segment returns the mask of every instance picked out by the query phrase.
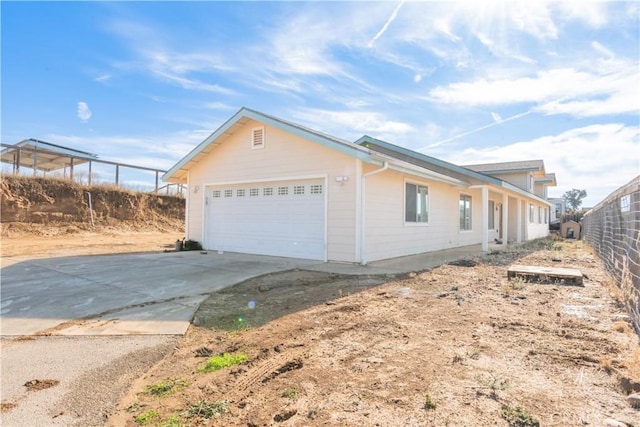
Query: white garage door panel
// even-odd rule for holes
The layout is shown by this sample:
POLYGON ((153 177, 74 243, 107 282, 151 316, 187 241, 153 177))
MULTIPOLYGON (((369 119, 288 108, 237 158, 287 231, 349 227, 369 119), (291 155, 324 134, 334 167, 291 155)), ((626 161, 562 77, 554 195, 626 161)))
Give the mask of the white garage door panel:
POLYGON ((205 244, 208 249, 237 252, 323 260, 325 256, 325 210, 324 179, 298 181, 285 181, 209 187, 207 191, 208 205, 206 224, 207 237, 205 244))

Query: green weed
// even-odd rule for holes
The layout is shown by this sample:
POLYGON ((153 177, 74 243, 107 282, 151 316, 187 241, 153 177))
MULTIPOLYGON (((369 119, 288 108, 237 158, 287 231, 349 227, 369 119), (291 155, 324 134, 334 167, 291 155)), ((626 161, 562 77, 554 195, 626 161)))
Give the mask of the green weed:
POLYGON ((283 397, 291 399, 296 399, 298 396, 299 391, 295 385, 284 390, 281 395, 283 397))
POLYGON ((198 367, 198 371, 203 372, 212 372, 231 366, 238 364, 248 359, 247 355, 243 353, 239 353, 235 354, 223 353, 225 354, 210 357, 205 364, 198 367))
POLYGON ((134 421, 140 425, 149 425, 156 422, 159 418, 159 414, 157 411, 153 410, 149 410, 149 411, 143 413, 135 417, 134 421))
POLYGON ((502 418, 506 420, 509 424, 509 427, 539 427, 540 425, 539 421, 537 420, 523 408, 519 406, 512 408, 507 405, 502 405, 502 418))
POLYGON ((167 419, 161 422, 159 426, 160 427, 182 427, 183 424, 181 423, 179 415, 172 415, 167 419))
POLYGON ((435 409, 437 405, 436 404, 433 400, 431 396, 428 393, 424 395, 425 402, 424 400, 424 402, 423 409, 428 410, 433 410, 435 409))
POLYGON ((228 404, 229 402, 225 400, 221 401, 216 401, 209 403, 204 400, 201 400, 190 405, 186 412, 186 416, 191 417, 199 417, 203 418, 208 419, 220 416, 229 411, 228 404))
POLYGON ((184 380, 177 380, 167 379, 151 385, 147 385, 144 392, 150 395, 162 397, 185 388, 188 384, 188 382, 184 380))
POLYGON ((491 373, 486 377, 481 374, 476 375, 476 379, 481 387, 491 390, 490 397, 495 400, 498 398, 497 391, 505 391, 508 387, 508 379, 503 378, 493 373, 491 373))

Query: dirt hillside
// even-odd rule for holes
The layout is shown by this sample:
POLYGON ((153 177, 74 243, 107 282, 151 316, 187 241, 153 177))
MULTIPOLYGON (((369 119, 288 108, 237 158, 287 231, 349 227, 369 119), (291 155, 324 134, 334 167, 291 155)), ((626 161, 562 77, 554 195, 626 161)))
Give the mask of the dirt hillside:
POLYGON ((175 231, 183 227, 185 203, 183 198, 130 191, 112 186, 83 186, 67 180, 33 177, 22 177, 4 176, 0 182, 2 233, 3 237, 24 233, 40 235, 70 234, 83 230, 99 230, 111 228, 119 230, 156 231, 175 231), (89 197, 91 199, 92 211, 89 206, 89 197), (90 220, 93 213, 93 226, 90 220))
POLYGON ((168 250, 175 248, 175 241, 184 237, 184 221, 185 203, 184 198, 128 191, 111 186, 84 186, 65 180, 44 178, 3 176, 0 181, 1 237, 0 241, 3 266, 18 258, 25 258, 168 250), (90 193, 93 211, 93 226, 89 206, 88 192, 90 193))

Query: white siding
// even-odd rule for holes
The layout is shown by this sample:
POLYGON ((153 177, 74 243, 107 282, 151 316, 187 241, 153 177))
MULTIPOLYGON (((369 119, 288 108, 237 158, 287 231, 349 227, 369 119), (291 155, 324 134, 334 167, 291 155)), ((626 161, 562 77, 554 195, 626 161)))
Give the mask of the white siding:
MULTIPOLYGON (((389 258, 481 243, 482 230, 481 190, 462 189, 443 183, 412 177, 393 171, 387 171, 366 178, 365 190, 366 220, 365 243, 367 261, 389 258), (404 223, 405 190, 405 181, 428 186, 429 190, 429 224, 404 223), (461 192, 472 196, 472 231, 461 231, 459 229, 459 212, 458 205, 461 192)), ((367 165, 364 169, 365 173, 376 169, 367 165)))
POLYGON ((292 179, 298 177, 328 175, 327 186, 328 209, 327 216, 327 247, 329 260, 355 262, 355 188, 357 181, 355 175, 356 161, 350 157, 270 126, 265 126, 264 141, 264 149, 251 149, 252 129, 262 125, 257 122, 250 121, 219 145, 212 149, 209 155, 190 169, 189 184, 191 191, 188 198, 189 226, 188 235, 195 240, 203 241, 203 216, 205 191, 193 192, 193 188, 197 185, 202 189, 215 184, 264 180, 292 179), (348 180, 342 183, 335 182, 335 176, 347 176, 348 180))

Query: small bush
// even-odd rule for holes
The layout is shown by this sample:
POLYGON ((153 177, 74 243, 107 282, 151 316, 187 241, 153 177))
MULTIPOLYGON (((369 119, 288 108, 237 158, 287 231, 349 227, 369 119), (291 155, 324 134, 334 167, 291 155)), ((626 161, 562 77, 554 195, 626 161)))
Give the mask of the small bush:
POLYGON ((502 405, 502 418, 506 420, 509 424, 509 427, 540 427, 540 423, 530 414, 526 410, 519 406, 512 408, 507 405, 502 405))
POLYGON ((186 251, 197 250, 203 250, 202 246, 199 242, 192 240, 184 240, 182 246, 182 250, 186 251))
POLYGON ((436 407, 437 406, 430 395, 428 393, 424 395, 425 401, 423 407, 423 409, 428 410, 434 410, 436 407))
POLYGON ((235 354, 223 353, 225 354, 210 357, 204 365, 198 367, 198 371, 203 372, 212 372, 231 366, 238 364, 248 359, 247 355, 243 353, 239 353, 235 354))

